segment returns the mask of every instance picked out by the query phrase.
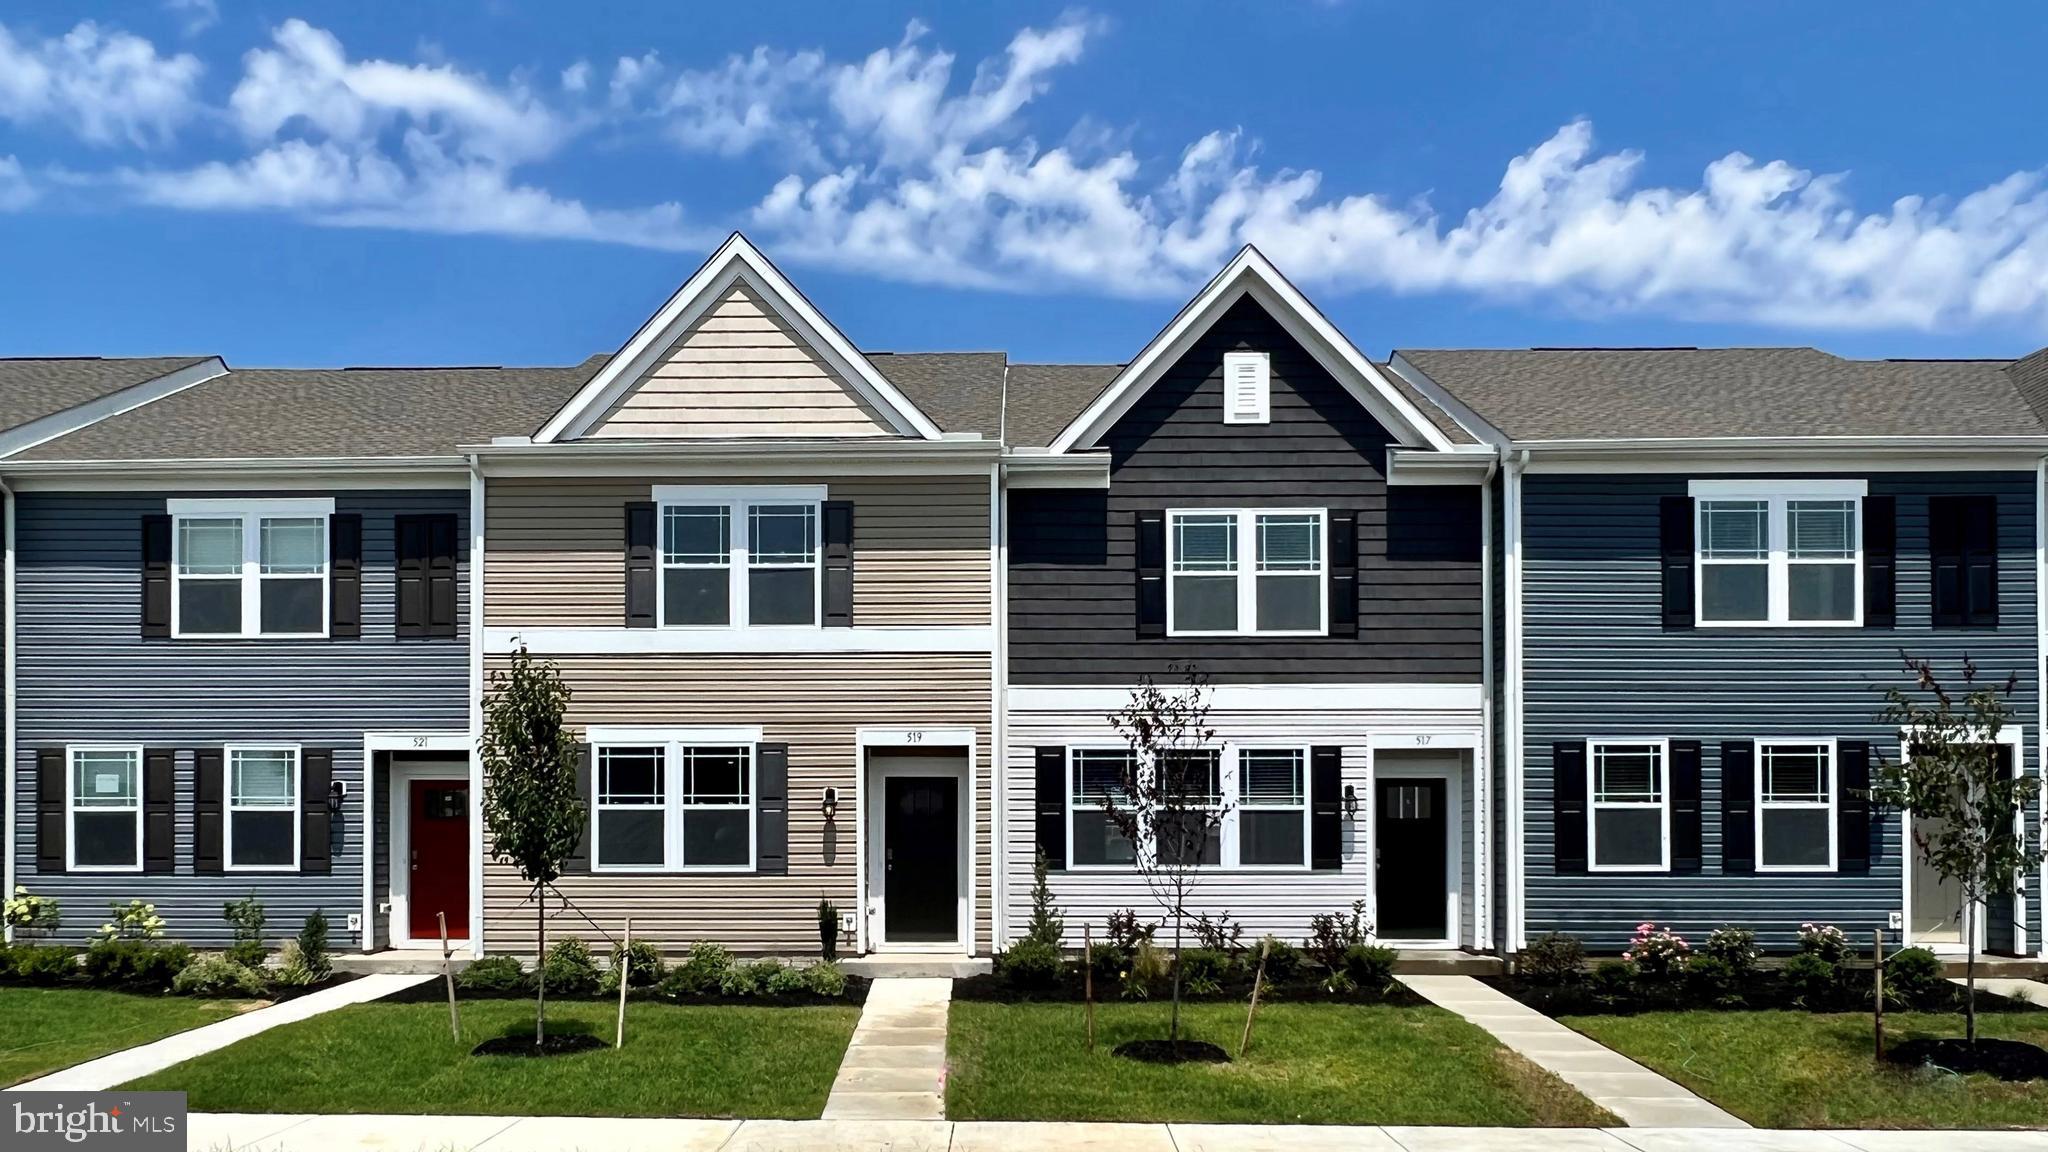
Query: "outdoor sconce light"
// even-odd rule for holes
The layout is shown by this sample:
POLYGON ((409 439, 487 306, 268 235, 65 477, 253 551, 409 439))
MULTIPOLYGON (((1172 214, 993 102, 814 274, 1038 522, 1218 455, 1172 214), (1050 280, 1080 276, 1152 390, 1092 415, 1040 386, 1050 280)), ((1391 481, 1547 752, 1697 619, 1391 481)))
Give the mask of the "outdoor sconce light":
POLYGON ((331 783, 327 800, 327 806, 330 814, 340 814, 347 792, 346 782, 334 779, 331 783))
POLYGON ((821 809, 824 818, 829 821, 835 818, 838 800, 835 787, 827 787, 824 791, 821 809))
POLYGON ((1348 819, 1355 819, 1358 813, 1359 803, 1354 786, 1346 784, 1343 791, 1343 805, 1345 814, 1348 819))

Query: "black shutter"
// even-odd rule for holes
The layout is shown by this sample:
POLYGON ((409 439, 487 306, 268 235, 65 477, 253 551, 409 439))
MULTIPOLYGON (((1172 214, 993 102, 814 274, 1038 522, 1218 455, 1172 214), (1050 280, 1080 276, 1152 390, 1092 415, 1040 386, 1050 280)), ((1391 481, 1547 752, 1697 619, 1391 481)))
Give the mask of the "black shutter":
POLYGON ((1966 587, 1964 579, 1964 515, 1961 497, 1931 497, 1928 502, 1928 540, 1931 582, 1932 622, 1934 627, 1962 627, 1966 618, 1966 587))
POLYGON ((451 514, 429 517, 427 582, 428 590, 428 636, 452 638, 458 634, 458 576, 459 536, 457 517, 451 514))
POLYGON ((223 872, 224 790, 224 753, 218 748, 195 750, 195 803, 194 872, 202 874, 217 874, 223 872))
POLYGON ((1871 744, 1863 741, 1842 741, 1837 743, 1837 820, 1838 872, 1860 874, 1869 872, 1871 859, 1871 744))
POLYGON ((1049 870, 1063 870, 1067 867, 1066 816, 1066 801, 1068 793, 1067 750, 1062 746, 1039 746, 1034 749, 1035 792, 1034 797, 1035 829, 1037 848, 1043 854, 1049 870))
POLYGON ((822 506, 822 539, 824 551, 823 627, 851 627, 853 623, 853 563, 854 504, 850 501, 825 501, 822 506))
POLYGON ((654 502, 627 502, 624 508, 625 524, 625 625, 629 628, 652 628, 656 626, 656 567, 657 511, 654 502))
POLYGON ((1670 784, 1672 799, 1672 872, 1683 874, 1699 873, 1702 868, 1702 746, 1698 740, 1672 740, 1670 744, 1670 784))
POLYGON ((151 514, 141 517, 142 582, 141 635, 146 638, 168 638, 171 634, 172 568, 172 517, 164 514, 151 514))
POLYGON ((1554 872, 1561 875, 1582 873, 1587 870, 1587 787, 1586 745, 1582 740, 1552 744, 1553 853, 1554 872))
POLYGON ((1755 754, 1753 741, 1730 741, 1722 744, 1720 755, 1721 819, 1721 870, 1723 874, 1745 874, 1753 872, 1755 867, 1755 754))
POLYGON ((594 776, 594 758, 592 747, 587 743, 578 743, 579 756, 576 781, 578 799, 584 810, 581 836, 562 868, 563 874, 588 874, 591 870, 591 829, 596 819, 593 797, 595 785, 594 776))
POLYGON ((333 776, 331 750, 306 748, 301 755, 301 817, 300 872, 310 874, 328 874, 331 870, 331 817, 328 802, 333 776))
POLYGON ((1665 496, 1660 498, 1660 543, 1663 626, 1669 630, 1694 627, 1694 547, 1695 517, 1694 502, 1690 496, 1665 496))
POLYGON ((1357 514, 1353 512, 1337 512, 1330 515, 1328 538, 1330 563, 1328 576, 1329 636, 1354 639, 1358 634, 1358 613, 1359 607, 1357 514))
POLYGON ((401 638, 452 637, 457 634, 457 518, 450 514, 400 516, 395 518, 397 606, 396 635, 401 638))
POLYGON ((60 748, 44 748, 37 751, 36 811, 37 869, 39 873, 53 874, 66 872, 67 851, 66 774, 68 767, 66 752, 60 748))
MULTIPOLYGON (((1985 952, 2010 956, 2016 955, 2017 932, 2025 927, 2025 901, 2015 890, 2011 876, 1994 879, 1985 901, 1985 952)), ((2013 745, 2000 743, 1995 750, 1997 772, 2000 779, 2011 780, 2016 774, 2015 749, 2013 745)))
POLYGON ((787 875, 789 871, 788 825, 789 821, 788 749, 787 743, 763 743, 756 746, 757 768, 756 772, 757 802, 756 873, 764 875, 787 875))
POLYGON ((1995 495, 1966 497, 1964 528, 1963 581, 1966 592, 1965 623, 1973 627, 1995 627, 1998 623, 1998 575, 1997 507, 1995 495))
POLYGON ((175 871, 175 821, 176 793, 175 774, 176 752, 169 749, 146 749, 143 754, 143 866, 146 873, 170 873, 175 871))
POLYGON ((337 513, 330 517, 330 615, 329 634, 331 638, 359 638, 361 634, 362 587, 362 516, 354 513, 337 513))
POLYGON ((1337 870, 1342 868, 1342 838, 1341 831, 1343 804, 1341 770, 1342 748, 1338 746, 1314 746, 1311 750, 1310 773, 1310 853, 1312 870, 1337 870))
POLYGON ((1896 625, 1896 555, 1897 521, 1895 498, 1890 496, 1866 496, 1863 501, 1863 524, 1864 626, 1890 628, 1896 625))
POLYGON ((1136 521, 1137 635, 1141 638, 1153 638, 1166 636, 1166 541, 1165 512, 1156 510, 1138 512, 1136 521))

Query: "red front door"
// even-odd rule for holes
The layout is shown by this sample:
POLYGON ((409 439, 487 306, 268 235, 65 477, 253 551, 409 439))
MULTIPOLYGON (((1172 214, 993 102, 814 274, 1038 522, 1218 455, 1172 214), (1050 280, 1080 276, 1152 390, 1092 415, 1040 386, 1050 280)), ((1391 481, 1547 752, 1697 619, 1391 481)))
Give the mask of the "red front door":
POLYGON ((445 913, 448 938, 467 940, 469 913, 469 786, 465 780, 411 780, 410 785, 409 857, 409 935, 417 941, 439 940, 437 913, 445 913))

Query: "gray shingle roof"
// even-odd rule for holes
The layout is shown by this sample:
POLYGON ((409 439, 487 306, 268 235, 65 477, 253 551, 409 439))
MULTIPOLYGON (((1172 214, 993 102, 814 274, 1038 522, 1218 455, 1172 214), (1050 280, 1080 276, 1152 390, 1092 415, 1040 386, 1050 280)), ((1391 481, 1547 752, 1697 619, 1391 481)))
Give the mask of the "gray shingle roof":
POLYGON ((1018 447, 1045 447, 1113 381, 1123 368, 1121 364, 1011 364, 1009 372, 1006 409, 1007 444, 1018 447))
POLYGON ((1462 403, 1515 440, 1825 436, 1946 436, 2043 434, 2048 424, 2021 393, 2004 360, 1884 361, 1846 359, 1812 348, 1628 349, 1400 350, 1400 354, 1462 403))
POLYGON ((64 411, 204 361, 207 357, 188 356, 137 358, 0 358, 0 428, 11 428, 64 411))
POLYGON ((1004 373, 1008 356, 1001 352, 961 352, 905 353, 867 352, 871 364, 944 432, 979 432, 985 439, 996 440, 1002 432, 1004 373))

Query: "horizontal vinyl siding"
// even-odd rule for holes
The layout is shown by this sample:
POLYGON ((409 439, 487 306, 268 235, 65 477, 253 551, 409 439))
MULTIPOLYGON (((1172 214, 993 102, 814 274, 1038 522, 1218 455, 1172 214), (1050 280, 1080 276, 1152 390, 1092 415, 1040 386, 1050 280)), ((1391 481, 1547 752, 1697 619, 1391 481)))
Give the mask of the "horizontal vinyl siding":
MULTIPOLYGON (((624 617, 624 504, 650 499, 653 486, 668 479, 490 479, 486 490, 487 622, 492 627, 561 626, 622 627, 624 617)), ((855 502, 853 623, 858 626, 988 625, 991 621, 989 480, 986 474, 954 477, 848 477, 825 479, 829 499, 855 502)), ((673 481, 701 486, 742 486, 763 481, 728 478, 673 481)))
MULTIPOLYGON (((336 949, 361 946, 346 930, 346 916, 361 910, 364 795, 361 749, 364 731, 407 729, 467 731, 467 638, 398 641, 395 637, 394 514, 453 513, 466 520, 466 492, 378 492, 336 494, 336 511, 363 515, 363 637, 358 640, 217 641, 140 639, 140 517, 165 510, 164 494, 21 494, 17 499, 18 664, 15 805, 17 882, 63 902, 63 938, 81 941, 105 921, 108 902, 139 898, 156 903, 172 937, 214 947, 229 940, 222 904, 253 893, 265 902, 272 936, 292 935, 315 907, 326 911, 336 949), (246 873, 202 877, 193 874, 193 750, 230 742, 279 742, 334 750, 333 777, 347 786, 348 796, 335 822, 330 874, 246 873), (81 742, 116 742, 177 749, 176 874, 38 874, 36 867, 34 787, 37 749, 81 742)), ((457 582, 459 619, 467 636, 467 555, 457 582)))
MULTIPOLYGON (((985 954, 990 931, 990 666, 986 656, 567 657, 556 661, 573 693, 568 720, 573 724, 760 725, 766 741, 789 744, 789 875, 728 874, 621 875, 600 873, 563 877, 558 886, 576 907, 552 918, 550 931, 596 937, 585 916, 615 935, 632 916, 635 935, 677 952, 702 939, 749 953, 813 954, 818 946, 816 904, 828 898, 844 912, 857 910, 857 813, 862 800, 855 736, 860 727, 973 729, 976 734, 975 952, 985 954), (838 815, 828 826, 820 809, 826 787, 838 789, 838 815)), ((490 861, 485 868, 486 943, 491 952, 532 952, 536 919, 524 885, 509 866, 490 861)))
POLYGON ((1888 759, 1898 756, 1897 733, 1876 722, 1887 687, 1906 686, 1899 653, 1930 659, 1953 688, 1966 652, 1989 680, 2019 675, 2012 707, 2026 731, 2025 770, 2038 771, 2034 479, 2031 473, 1924 474, 1872 475, 1869 492, 1896 497, 1898 518, 1897 627, 1888 629, 1663 629, 1661 622, 1658 498, 1688 492, 1685 476, 1528 476, 1524 481, 1527 933, 1568 930, 1602 951, 1622 947, 1639 921, 1670 925, 1692 938, 1727 923, 1752 927, 1770 947, 1785 947, 1802 921, 1832 922, 1863 942, 1903 905, 1901 838, 1897 816, 1880 817, 1878 846, 1868 875, 1804 874, 1721 875, 1720 742, 1789 737, 1867 739, 1888 759), (1697 875, 1616 874, 1554 875, 1551 765, 1553 742, 1605 736, 1702 740, 1704 869, 1697 875), (1996 493, 1999 501, 2000 623, 1996 630, 1934 630, 1930 624, 1927 497, 1947 493, 1996 493))

